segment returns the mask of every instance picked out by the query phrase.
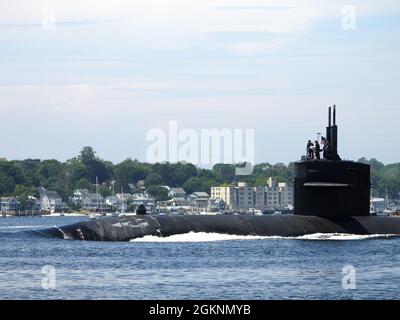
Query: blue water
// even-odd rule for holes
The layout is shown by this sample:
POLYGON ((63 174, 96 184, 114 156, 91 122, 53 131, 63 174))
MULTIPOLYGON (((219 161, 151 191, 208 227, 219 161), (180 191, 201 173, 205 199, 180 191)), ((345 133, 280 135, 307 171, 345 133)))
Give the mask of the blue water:
POLYGON ((144 242, 110 243, 75 241, 42 237, 25 231, 51 226, 68 224, 84 219, 80 217, 58 217, 22 218, 0 218, 0 299, 400 299, 400 257, 399 252, 400 238, 352 240, 263 239, 196 242, 144 242), (342 286, 342 268, 346 265, 353 265, 356 271, 355 289, 345 290, 342 286), (54 269, 51 288, 42 280, 50 275, 42 273, 44 265, 54 269))

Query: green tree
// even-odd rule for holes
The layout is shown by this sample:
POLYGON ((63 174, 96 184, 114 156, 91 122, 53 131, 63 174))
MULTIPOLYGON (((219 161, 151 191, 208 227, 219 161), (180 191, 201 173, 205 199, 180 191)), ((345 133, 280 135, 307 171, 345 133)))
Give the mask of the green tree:
POLYGON ((0 172, 0 195, 11 195, 15 187, 15 182, 13 178, 6 174, 2 172, 0 172))
POLYGON ((217 177, 214 171, 205 169, 199 169, 198 172, 197 176, 200 178, 205 178, 213 180, 217 180, 217 177))
POLYGON ((36 174, 39 180, 43 185, 46 180, 51 179, 58 177, 61 178, 64 176, 63 171, 63 167, 61 163, 59 161, 55 160, 43 160, 39 165, 36 171, 36 174))
POLYGON ((112 171, 113 167, 110 162, 106 162, 96 157, 96 153, 93 148, 89 146, 84 146, 76 160, 70 161, 70 166, 73 165, 73 169, 75 170, 75 174, 74 178, 79 179, 85 177, 94 184, 97 176, 99 183, 103 183, 111 178, 113 173, 112 171))
POLYGON ((104 184, 100 185, 99 191, 100 193, 103 197, 107 197, 112 195, 112 190, 111 186, 106 185, 108 184, 102 183, 104 184))
POLYGON ((88 165, 91 161, 96 160, 96 156, 95 155, 96 153, 93 148, 89 146, 84 146, 80 152, 80 156, 79 154, 78 158, 83 164, 88 165))
POLYGON ((87 177, 91 182, 95 183, 96 181, 96 176, 98 179, 99 183, 102 183, 106 181, 111 178, 112 175, 107 166, 105 163, 99 160, 91 160, 87 165, 86 163, 86 168, 88 172, 88 176, 87 177))
POLYGON ((375 179, 375 184, 372 189, 380 196, 385 196, 386 192, 386 187, 388 192, 388 197, 398 199, 400 196, 400 162, 395 164, 390 164, 384 167, 377 175, 377 179, 375 179))
POLYGON ((169 199, 168 195, 168 191, 165 187, 153 185, 146 188, 146 192, 153 197, 157 201, 165 201, 169 199))
POLYGON ((201 183, 198 191, 197 189, 196 191, 208 192, 206 193, 210 194, 211 190, 211 187, 216 186, 217 186, 217 182, 215 180, 206 178, 200 178, 201 183))
POLYGON ((146 177, 145 182, 145 186, 147 187, 157 185, 161 185, 163 183, 163 179, 161 175, 157 173, 151 173, 146 177))
POLYGON ((66 173, 69 179, 69 181, 71 186, 75 186, 77 182, 81 180, 81 179, 85 179, 88 180, 87 177, 89 176, 88 171, 85 165, 77 158, 73 158, 68 160, 67 161, 65 167, 66 169, 66 173))
POLYGON ((25 159, 27 160, 18 161, 14 161, 15 164, 21 169, 22 173, 25 178, 25 182, 23 183, 26 185, 33 186, 37 186, 41 185, 35 174, 42 160, 38 159, 25 159))
POLYGON ((24 184, 26 179, 21 169, 17 164, 15 161, 10 161, 0 160, 0 172, 5 174, 13 178, 14 182, 18 184, 24 184))
POLYGON ((87 179, 86 178, 82 178, 75 184, 75 188, 73 189, 86 189, 90 191, 90 192, 94 192, 94 187, 92 183, 87 179))
POLYGON ((32 186, 16 185, 14 189, 13 194, 15 196, 19 196, 24 197, 33 196, 37 198, 39 198, 38 188, 32 186))
POLYGON ((183 185, 183 189, 189 194, 190 194, 197 191, 202 191, 203 187, 203 180, 197 177, 190 177, 183 185))
POLYGON ((235 181, 236 177, 235 176, 235 166, 230 164, 216 164, 212 169, 212 170, 215 174, 218 182, 222 183, 225 182, 230 183, 234 181, 235 181))
POLYGON ((122 184, 125 190, 129 190, 128 185, 130 183, 136 183, 140 180, 144 180, 150 174, 150 170, 146 165, 142 164, 136 160, 129 159, 123 161, 115 166, 115 179, 121 184, 122 184))
POLYGON ((197 169, 194 165, 190 164, 177 163, 170 166, 171 169, 168 178, 167 176, 168 184, 169 186, 176 187, 182 186, 189 178, 197 176, 197 169))

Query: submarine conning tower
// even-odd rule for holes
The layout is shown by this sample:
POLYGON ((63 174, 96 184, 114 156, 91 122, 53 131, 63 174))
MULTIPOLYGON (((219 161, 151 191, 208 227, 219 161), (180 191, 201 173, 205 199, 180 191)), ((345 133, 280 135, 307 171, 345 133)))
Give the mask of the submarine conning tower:
POLYGON ((330 147, 328 155, 320 160, 303 160, 295 163, 294 184, 294 215, 318 216, 329 218, 335 218, 355 216, 366 216, 370 215, 369 211, 370 205, 370 190, 371 186, 370 175, 370 165, 362 163, 341 160, 337 150, 338 140, 338 128, 336 124, 336 106, 333 106, 333 123, 332 120, 332 107, 329 108, 329 113, 328 126, 326 130, 326 140, 330 147))

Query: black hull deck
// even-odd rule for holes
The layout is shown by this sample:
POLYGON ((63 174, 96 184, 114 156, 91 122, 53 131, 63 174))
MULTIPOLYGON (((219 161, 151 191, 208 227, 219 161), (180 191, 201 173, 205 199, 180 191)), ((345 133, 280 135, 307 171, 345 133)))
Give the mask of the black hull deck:
POLYGON ((149 235, 164 237, 192 232, 199 232, 241 235, 271 236, 294 237, 318 233, 341 233, 365 235, 376 234, 383 234, 400 235, 400 217, 391 217, 359 216, 331 219, 313 216, 287 215, 268 216, 234 215, 199 216, 195 215, 181 216, 161 216, 140 215, 124 217, 103 217, 91 220, 55 228, 45 229, 46 234, 65 239, 100 241, 127 241, 149 235))

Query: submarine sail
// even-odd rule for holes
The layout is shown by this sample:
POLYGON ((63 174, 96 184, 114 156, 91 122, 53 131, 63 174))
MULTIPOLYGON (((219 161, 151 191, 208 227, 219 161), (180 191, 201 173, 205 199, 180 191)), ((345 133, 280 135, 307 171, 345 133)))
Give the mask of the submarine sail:
POLYGON ((331 120, 331 107, 329 111, 328 126, 326 130, 326 140, 330 147, 330 151, 326 158, 322 160, 307 160, 295 162, 294 185, 294 215, 300 215, 311 216, 332 217, 369 216, 370 198, 370 166, 367 164, 341 160, 338 154, 337 143, 338 128, 336 124, 336 107, 333 105, 333 126, 331 120))

